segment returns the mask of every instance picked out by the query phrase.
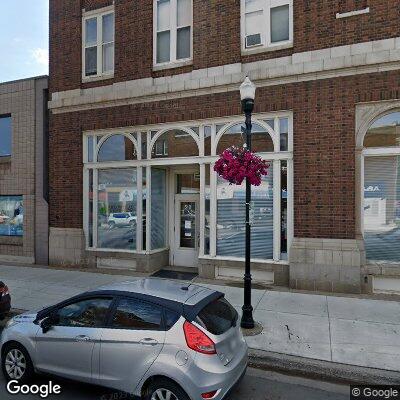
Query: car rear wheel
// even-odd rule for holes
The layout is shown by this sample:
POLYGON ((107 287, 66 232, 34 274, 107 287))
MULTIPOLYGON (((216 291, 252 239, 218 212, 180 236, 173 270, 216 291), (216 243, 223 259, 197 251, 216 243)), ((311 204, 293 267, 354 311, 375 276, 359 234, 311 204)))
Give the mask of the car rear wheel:
POLYGON ((186 393, 175 383, 167 379, 158 379, 150 384, 146 392, 145 400, 190 400, 186 393))
POLYGON ((33 365, 30 357, 28 353, 24 347, 16 343, 14 344, 7 345, 3 353, 2 360, 2 370, 5 377, 7 381, 14 380, 23 383, 28 382, 32 377, 34 373, 33 365))

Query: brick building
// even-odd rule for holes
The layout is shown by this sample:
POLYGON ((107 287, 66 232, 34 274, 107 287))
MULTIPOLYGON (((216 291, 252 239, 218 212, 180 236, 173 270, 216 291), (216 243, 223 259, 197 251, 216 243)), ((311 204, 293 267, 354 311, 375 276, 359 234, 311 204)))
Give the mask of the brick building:
POLYGON ((238 88, 247 74, 258 87, 253 118, 256 151, 272 165, 261 186, 253 189, 254 219, 252 234, 253 279, 300 289, 342 292, 399 292, 400 234, 399 134, 400 116, 400 2, 379 0, 316 1, 300 0, 145 0, 50 0, 50 263, 82 264, 154 271, 166 265, 195 267, 203 277, 237 279, 243 275, 244 237, 244 187, 230 186, 216 177, 212 168, 218 154, 229 145, 243 143, 240 129, 243 121, 238 88))
POLYGON ((6 262, 35 263, 46 265, 48 261, 48 208, 47 195, 48 191, 47 178, 47 142, 48 128, 47 109, 46 105, 48 100, 48 77, 37 77, 28 79, 4 83, 0 84, 0 261, 6 262))

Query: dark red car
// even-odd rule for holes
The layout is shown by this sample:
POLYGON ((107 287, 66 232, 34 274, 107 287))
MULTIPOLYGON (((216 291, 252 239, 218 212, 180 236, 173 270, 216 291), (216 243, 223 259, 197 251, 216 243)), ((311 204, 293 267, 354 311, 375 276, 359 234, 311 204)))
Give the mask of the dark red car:
POLYGON ((0 281, 0 319, 4 319, 8 312, 10 311, 11 307, 11 298, 8 287, 4 282, 0 281))

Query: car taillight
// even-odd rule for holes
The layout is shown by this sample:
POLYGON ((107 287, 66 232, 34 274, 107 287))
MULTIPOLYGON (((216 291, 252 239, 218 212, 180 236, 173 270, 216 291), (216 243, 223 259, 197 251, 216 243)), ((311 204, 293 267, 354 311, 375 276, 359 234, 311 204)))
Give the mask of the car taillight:
POLYGON ((188 347, 193 350, 200 353, 212 355, 212 354, 216 354, 215 344, 207 335, 198 328, 189 322, 187 321, 183 325, 185 337, 188 347))
POLYGON ((0 295, 3 296, 7 295, 9 294, 9 290, 7 285, 2 286, 4 287, 0 287, 0 295))
POLYGON ((215 391, 204 393, 200 396, 202 396, 202 398, 207 399, 211 399, 216 395, 218 391, 216 389, 215 391))

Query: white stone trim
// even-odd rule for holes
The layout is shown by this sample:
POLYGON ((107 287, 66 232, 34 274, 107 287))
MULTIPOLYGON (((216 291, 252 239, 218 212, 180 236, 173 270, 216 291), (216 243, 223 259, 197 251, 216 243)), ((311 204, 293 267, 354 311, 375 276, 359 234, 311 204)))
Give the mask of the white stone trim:
POLYGON ((360 10, 356 10, 348 12, 340 13, 336 13, 336 19, 339 19, 351 17, 364 14, 368 14, 370 12, 370 8, 368 7, 360 10))
POLYGON ((158 78, 146 78, 112 84, 95 88, 71 90, 62 92, 53 93, 49 106, 53 113, 68 112, 166 100, 198 96, 225 92, 236 91, 247 74, 260 87, 288 84, 298 82, 317 80, 394 70, 400 69, 400 37, 299 53, 290 56, 242 64, 238 63, 191 71, 193 72, 158 78))

